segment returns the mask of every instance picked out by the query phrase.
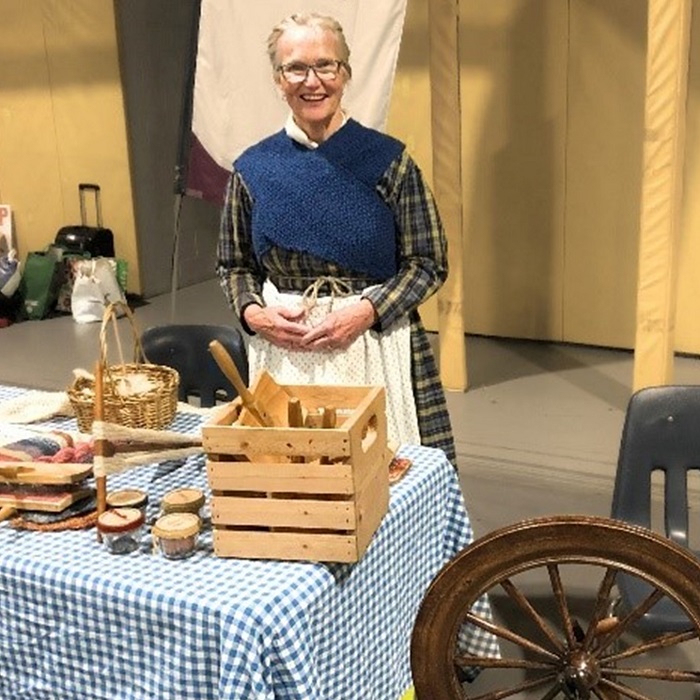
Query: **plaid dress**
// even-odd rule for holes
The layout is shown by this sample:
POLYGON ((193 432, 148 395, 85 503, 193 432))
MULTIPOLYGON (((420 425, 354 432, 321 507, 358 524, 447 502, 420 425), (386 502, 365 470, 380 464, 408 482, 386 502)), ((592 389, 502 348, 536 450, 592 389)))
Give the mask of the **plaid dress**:
POLYGON ((330 276, 342 279, 358 292, 371 285, 380 285, 362 295, 372 302, 378 319, 373 329, 380 332, 406 314, 411 321, 412 382, 422 444, 442 449, 454 465, 456 460, 454 441, 443 389, 428 337, 416 309, 443 284, 447 275, 447 243, 434 199, 414 161, 405 150, 389 166, 377 185, 378 194, 392 210, 396 222, 398 273, 385 281, 359 278, 337 264, 303 252, 273 247, 258 261, 253 252, 251 228, 253 202, 241 174, 234 168, 228 183, 219 236, 217 272, 229 305, 240 320, 245 330, 251 332, 243 320, 242 311, 251 303, 263 305, 262 284, 268 277, 281 291, 302 292, 320 276, 330 276))

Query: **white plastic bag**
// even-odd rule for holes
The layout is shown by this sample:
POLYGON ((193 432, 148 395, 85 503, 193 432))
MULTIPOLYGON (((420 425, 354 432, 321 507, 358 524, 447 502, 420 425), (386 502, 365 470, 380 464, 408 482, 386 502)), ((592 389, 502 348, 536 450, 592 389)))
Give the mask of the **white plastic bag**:
POLYGON ((20 263, 17 259, 17 255, 15 249, 10 249, 7 254, 0 255, 0 295, 10 299, 14 294, 18 288, 21 280, 21 267, 20 263))
POLYGON ((110 303, 121 301, 126 302, 124 295, 117 281, 115 260, 111 258, 97 258, 81 261, 76 271, 76 276, 71 295, 71 310, 74 320, 78 323, 85 323, 102 321, 105 309, 110 303))

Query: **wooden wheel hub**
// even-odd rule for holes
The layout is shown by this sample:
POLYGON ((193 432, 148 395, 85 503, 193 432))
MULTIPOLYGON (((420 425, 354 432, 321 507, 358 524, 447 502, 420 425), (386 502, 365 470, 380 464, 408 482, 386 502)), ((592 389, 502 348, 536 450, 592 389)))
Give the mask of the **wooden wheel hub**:
POLYGON ((563 674, 565 682, 571 687, 580 693, 585 692, 587 698, 587 692, 596 687, 599 682, 601 677, 599 665, 594 657, 590 654, 582 650, 577 650, 571 653, 568 663, 563 674))

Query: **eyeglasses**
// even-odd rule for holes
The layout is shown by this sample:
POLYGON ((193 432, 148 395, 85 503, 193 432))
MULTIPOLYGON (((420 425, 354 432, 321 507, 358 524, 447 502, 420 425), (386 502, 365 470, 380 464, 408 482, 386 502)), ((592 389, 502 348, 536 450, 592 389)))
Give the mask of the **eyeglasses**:
POLYGON ((345 65, 343 61, 335 60, 324 60, 312 65, 306 64, 302 62, 293 62, 281 65, 277 70, 282 74, 286 81, 292 84, 297 84, 305 82, 308 77, 309 71, 312 71, 320 81, 336 80, 341 67, 345 65))

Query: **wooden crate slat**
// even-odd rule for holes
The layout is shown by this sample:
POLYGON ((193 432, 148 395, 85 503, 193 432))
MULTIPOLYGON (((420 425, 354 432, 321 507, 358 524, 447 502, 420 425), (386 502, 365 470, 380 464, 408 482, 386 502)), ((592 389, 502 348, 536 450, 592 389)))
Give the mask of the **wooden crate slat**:
POLYGON ((214 530, 214 545, 217 556, 265 559, 277 559, 289 561, 328 561, 344 563, 352 563, 358 560, 356 541, 355 536, 315 534, 317 535, 302 535, 295 533, 251 532, 228 530, 214 530))
POLYGON ((351 465, 330 465, 275 463, 265 464, 263 468, 258 464, 245 462, 207 461, 209 483, 212 491, 273 491, 326 494, 351 494, 355 491, 351 465))
POLYGON ((203 431, 203 447, 206 452, 224 455, 241 453, 253 457, 258 454, 271 455, 306 455, 310 457, 321 455, 327 455, 332 458, 348 457, 350 453, 350 437, 347 431, 333 429, 273 428, 238 426, 212 426, 203 431))
POLYGON ((254 497, 220 496, 212 500, 212 523, 216 526, 232 525, 286 527, 312 529, 355 530, 357 522, 356 507, 353 501, 297 499, 254 497))

